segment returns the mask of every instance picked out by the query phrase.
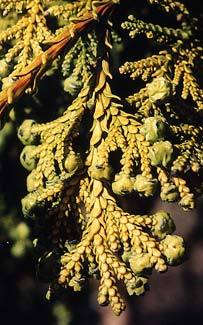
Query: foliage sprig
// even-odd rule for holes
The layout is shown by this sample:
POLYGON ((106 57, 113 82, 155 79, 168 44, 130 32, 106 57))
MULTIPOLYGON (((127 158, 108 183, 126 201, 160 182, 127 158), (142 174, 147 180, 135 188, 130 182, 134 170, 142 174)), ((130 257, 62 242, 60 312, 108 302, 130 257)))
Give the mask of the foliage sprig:
POLYGON ((111 49, 114 45, 111 36, 111 29, 115 26, 114 14, 120 5, 118 1, 47 1, 34 0, 26 1, 8 1, 2 0, 0 7, 4 15, 13 15, 16 23, 0 32, 0 43, 8 46, 2 52, 0 71, 2 79, 2 90, 0 94, 0 115, 8 117, 8 110, 20 103, 24 94, 31 94, 40 88, 40 79, 60 71, 61 85, 64 89, 62 102, 71 98, 67 108, 57 109, 57 117, 43 122, 26 119, 19 125, 17 120, 18 136, 24 146, 20 158, 22 165, 28 170, 27 183, 28 194, 22 199, 22 210, 24 215, 32 220, 39 231, 35 243, 39 256, 38 275, 50 283, 50 297, 71 286, 74 291, 81 291, 90 276, 99 279, 98 302, 102 305, 110 304, 115 314, 119 315, 126 306, 119 293, 118 282, 123 281, 129 295, 142 295, 145 291, 150 271, 153 267, 160 272, 166 271, 168 266, 180 263, 185 251, 183 239, 174 233, 175 226, 170 215, 162 210, 150 215, 131 214, 123 210, 117 201, 119 197, 135 194, 143 198, 159 195, 163 201, 173 202, 178 201, 183 210, 194 209, 196 197, 202 194, 203 159, 202 142, 203 126, 201 121, 203 92, 199 81, 203 73, 197 69, 202 57, 202 42, 197 36, 198 20, 192 18, 183 3, 166 0, 148 2, 175 16, 180 27, 167 27, 143 21, 132 15, 121 26, 132 37, 142 34, 162 46, 158 52, 137 60, 123 63, 119 70, 121 74, 129 75, 133 80, 141 78, 145 86, 136 89, 124 100, 113 91, 113 82, 111 49), (57 20, 50 29, 49 17, 57 20))

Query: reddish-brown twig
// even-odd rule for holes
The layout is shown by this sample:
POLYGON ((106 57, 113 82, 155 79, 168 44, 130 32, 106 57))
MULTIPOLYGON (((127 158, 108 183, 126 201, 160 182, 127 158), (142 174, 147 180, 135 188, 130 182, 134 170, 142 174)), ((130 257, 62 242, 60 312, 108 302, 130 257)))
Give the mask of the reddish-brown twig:
POLYGON ((87 12, 84 16, 80 17, 76 23, 69 26, 62 32, 54 38, 51 42, 52 45, 42 54, 37 57, 23 70, 20 73, 12 74, 19 79, 12 83, 12 85, 5 89, 0 92, 0 117, 13 106, 29 87, 35 88, 37 81, 50 66, 50 65, 57 57, 71 46, 72 42, 75 42, 78 38, 95 20, 95 14, 100 18, 104 16, 111 9, 114 4, 112 1, 105 2, 107 3, 102 4, 95 8, 95 12, 87 12))

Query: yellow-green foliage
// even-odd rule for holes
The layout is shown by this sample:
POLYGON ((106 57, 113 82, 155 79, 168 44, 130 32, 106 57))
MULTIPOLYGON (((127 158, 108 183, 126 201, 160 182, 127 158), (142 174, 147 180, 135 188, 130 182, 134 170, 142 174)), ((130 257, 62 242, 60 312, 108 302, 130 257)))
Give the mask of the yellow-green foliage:
POLYGON ((176 20, 177 28, 168 27, 145 22, 131 14, 120 26, 133 38, 140 34, 159 44, 158 51, 133 62, 125 62, 119 69, 120 73, 128 75, 133 79, 142 78, 141 89, 129 89, 130 94, 125 100, 112 91, 114 80, 111 65, 111 48, 115 46, 113 39, 118 39, 113 30, 118 8, 126 5, 115 0, 85 1, 52 1, 28 0, 17 1, 1 0, 0 7, 2 13, 0 37, 1 51, 0 72, 2 88, 0 95, 0 111, 4 118, 15 103, 19 104, 24 93, 31 93, 40 87, 40 78, 60 72, 59 86, 64 88, 55 119, 40 122, 24 117, 18 129, 18 137, 25 146, 20 156, 21 163, 29 172, 27 179, 27 194, 22 200, 22 210, 25 216, 33 219, 39 230, 38 238, 34 242, 39 252, 39 274, 50 282, 49 296, 69 286, 79 292, 89 277, 99 278, 98 301, 101 305, 110 304, 117 316, 126 307, 118 291, 118 281, 123 281, 130 296, 144 294, 149 270, 153 268, 161 272, 166 271, 169 265, 180 263, 185 252, 183 238, 173 234, 175 226, 169 214, 162 210, 152 215, 133 215, 126 212, 118 205, 118 197, 134 193, 144 198, 159 194, 162 200, 170 202, 178 201, 184 210, 195 208, 195 200, 202 192, 203 151, 202 146, 203 127, 202 123, 203 91, 199 83, 202 73, 199 68, 203 55, 202 43, 198 36, 198 20, 192 17, 182 2, 166 0, 148 0, 148 4, 157 10, 162 9, 176 20), (66 109, 61 108, 67 98, 73 100, 66 109), (6 20, 3 28, 2 19, 6 20))

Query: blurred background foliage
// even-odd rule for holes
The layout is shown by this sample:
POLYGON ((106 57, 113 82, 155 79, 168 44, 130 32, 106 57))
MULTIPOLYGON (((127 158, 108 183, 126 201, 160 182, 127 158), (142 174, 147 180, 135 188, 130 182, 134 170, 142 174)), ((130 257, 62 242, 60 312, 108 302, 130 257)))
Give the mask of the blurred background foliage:
MULTIPOLYGON (((22 215, 20 202, 22 197, 26 194, 26 181, 27 173, 20 163, 19 155, 23 147, 16 135, 16 124, 19 125, 24 117, 33 118, 37 117, 38 121, 51 120, 59 113, 55 110, 63 105, 63 99, 60 95, 61 89, 60 76, 57 72, 54 76, 47 76, 40 83, 37 98, 26 95, 10 114, 10 120, 0 133, 0 264, 0 323, 4 325, 17 324, 36 324, 63 325, 93 324, 97 325, 116 324, 157 325, 191 323, 195 324, 203 322, 203 221, 203 203, 201 197, 196 209, 191 212, 184 212, 175 204, 164 203, 158 199, 149 199, 147 203, 141 199, 135 204, 138 199, 132 196, 122 201, 122 206, 128 211, 133 212, 136 204, 136 213, 154 212, 163 208, 173 215, 178 234, 183 236, 188 245, 186 261, 181 265, 171 269, 161 276, 154 273, 150 281, 150 291, 143 297, 128 297, 124 293, 128 306, 125 312, 119 317, 114 316, 109 307, 99 307, 96 301, 96 281, 91 281, 88 288, 80 293, 75 294, 70 290, 59 300, 50 302, 45 299, 47 285, 42 284, 36 276, 35 255, 33 248, 34 230, 31 224, 22 215)), ((139 12, 140 17, 153 22, 160 23, 164 21, 164 24, 171 23, 162 11, 158 13, 150 9, 148 5, 140 1, 136 1, 126 0, 125 5, 121 5, 114 17, 118 31, 123 37, 123 42, 116 45, 112 51, 113 77, 112 88, 123 97, 127 96, 131 91, 131 82, 134 89, 136 81, 123 82, 126 78, 118 73, 118 68, 124 61, 147 56, 154 47, 154 43, 138 37, 134 40, 130 40, 120 28, 120 24, 130 13, 135 15, 139 12)), ((186 0, 186 4, 194 16, 203 17, 201 1, 192 1, 186 0)), ((4 17, 0 21, 3 25, 4 17)))

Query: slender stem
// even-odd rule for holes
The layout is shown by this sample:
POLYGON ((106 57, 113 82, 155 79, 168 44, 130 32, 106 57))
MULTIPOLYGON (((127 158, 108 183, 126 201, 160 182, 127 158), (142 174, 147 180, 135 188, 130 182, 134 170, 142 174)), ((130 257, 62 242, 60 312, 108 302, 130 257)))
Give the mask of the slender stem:
POLYGON ((0 119, 6 110, 8 114, 8 112, 24 93, 27 88, 31 87, 35 89, 38 80, 49 67, 56 57, 69 48, 78 38, 95 20, 95 13, 98 17, 102 17, 111 10, 115 3, 109 0, 108 2, 97 7, 94 12, 89 12, 82 17, 80 17, 77 23, 73 24, 73 26, 67 26, 67 28, 53 39, 51 42, 52 45, 44 52, 33 60, 24 70, 11 76, 16 77, 20 78, 17 80, 9 87, 0 92, 0 119))

